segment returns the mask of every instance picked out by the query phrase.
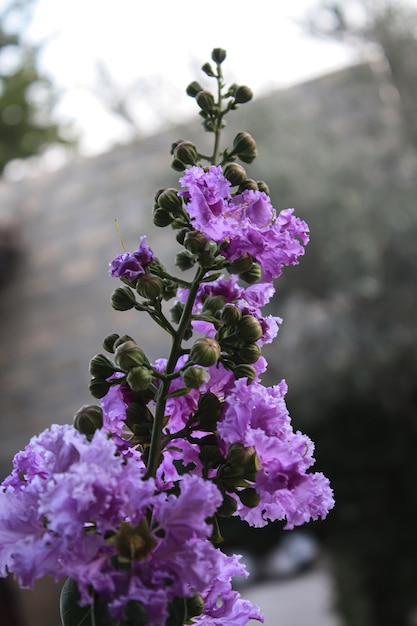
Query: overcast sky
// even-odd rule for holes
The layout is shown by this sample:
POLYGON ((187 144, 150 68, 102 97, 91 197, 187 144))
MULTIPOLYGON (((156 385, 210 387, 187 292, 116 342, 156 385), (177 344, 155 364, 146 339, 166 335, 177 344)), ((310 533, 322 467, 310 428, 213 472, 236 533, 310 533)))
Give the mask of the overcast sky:
POLYGON ((150 133, 160 122, 179 115, 195 114, 195 106, 184 93, 185 86, 193 79, 205 79, 198 68, 209 59, 212 47, 223 47, 229 52, 225 68, 226 78, 250 86, 257 95, 331 71, 349 63, 356 57, 341 45, 321 42, 306 36, 297 24, 308 8, 315 5, 315 0, 209 0, 150 0, 36 0, 33 23, 28 31, 34 41, 47 41, 41 56, 42 65, 64 92, 57 112, 62 116, 74 119, 82 135, 81 149, 86 155, 108 149, 115 141, 127 139, 132 130, 107 114, 95 92, 97 85, 97 62, 102 62, 108 70, 120 93, 130 93, 136 120, 141 133, 150 133))

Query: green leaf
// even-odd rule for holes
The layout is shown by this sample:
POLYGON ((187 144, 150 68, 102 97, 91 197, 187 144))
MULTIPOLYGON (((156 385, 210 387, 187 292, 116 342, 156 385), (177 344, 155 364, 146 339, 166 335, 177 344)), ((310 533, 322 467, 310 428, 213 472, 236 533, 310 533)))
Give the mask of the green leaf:
POLYGON ((92 622, 92 609, 91 605, 81 607, 78 603, 80 597, 77 584, 72 578, 68 578, 63 586, 60 597, 60 612, 62 624, 64 626, 94 626, 92 622))
MULTIPOLYGON (((120 626, 119 621, 111 619, 106 604, 95 599, 93 604, 81 607, 79 603, 80 596, 76 581, 72 578, 68 578, 65 583, 61 592, 60 601, 60 613, 63 626, 120 626)), ((147 621, 141 622, 137 621, 137 626, 146 626, 147 621)), ((133 622, 128 621, 125 626, 133 626, 133 622)))

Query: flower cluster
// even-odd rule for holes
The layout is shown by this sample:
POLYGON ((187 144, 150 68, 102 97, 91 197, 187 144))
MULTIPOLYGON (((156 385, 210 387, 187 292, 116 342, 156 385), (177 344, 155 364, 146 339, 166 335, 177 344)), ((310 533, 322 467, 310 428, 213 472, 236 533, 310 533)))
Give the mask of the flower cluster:
MULTIPOLYGON (((308 241, 308 226, 288 209, 277 212, 272 206, 265 183, 252 181, 235 161, 251 162, 257 152, 252 138, 246 133, 238 133, 231 150, 225 149, 219 165, 216 149, 205 168, 195 145, 181 140, 172 146, 173 168, 185 171, 180 180, 182 190, 160 190, 155 197, 154 222, 160 226, 172 225, 183 248, 175 261, 181 270, 195 268, 192 281, 170 275, 142 237, 135 253, 125 251, 110 263, 110 275, 123 281, 111 296, 114 309, 146 312, 172 338, 171 354, 152 363, 132 336, 113 334, 102 343, 109 356, 98 354, 90 361, 90 391, 101 403, 80 408, 71 427, 55 425, 34 439, 15 457, 13 470, 0 492, 0 575, 14 574, 21 586, 30 587, 40 576, 67 577, 62 596, 62 625, 181 626, 186 623, 204 626, 244 626, 251 619, 263 620, 258 608, 245 600, 233 588, 233 577, 248 575, 238 556, 226 556, 220 549, 222 519, 235 515, 256 528, 281 519, 287 529, 326 515, 333 505, 333 495, 326 476, 312 472, 314 446, 307 436, 293 430, 285 402, 286 383, 265 387, 261 378, 267 367, 261 348, 275 338, 281 319, 261 311, 275 293, 273 282, 288 264, 296 264, 308 241), (173 299, 169 320, 162 303, 173 299)), ((225 91, 220 67, 226 55, 220 48, 212 52, 216 73, 208 63, 202 69, 219 82, 219 103, 195 81, 186 89, 200 107, 205 129, 216 134, 216 147, 224 114, 251 98, 249 88, 233 86, 225 91)))

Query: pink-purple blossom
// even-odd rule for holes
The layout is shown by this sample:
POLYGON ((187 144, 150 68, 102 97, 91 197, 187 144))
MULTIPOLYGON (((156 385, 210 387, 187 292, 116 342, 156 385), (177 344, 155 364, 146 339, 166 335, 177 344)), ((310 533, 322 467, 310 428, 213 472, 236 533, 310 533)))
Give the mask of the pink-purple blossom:
POLYGON ((146 267, 150 264, 154 257, 154 254, 150 247, 146 246, 146 236, 142 236, 137 250, 132 253, 126 251, 120 254, 109 264, 110 268, 109 272, 110 276, 118 278, 124 278, 130 281, 134 281, 141 275, 145 273, 146 267))
POLYGON ((249 253, 262 266, 262 281, 269 282, 280 275, 284 266, 298 264, 298 257, 304 254, 304 246, 310 241, 307 223, 293 215, 293 209, 286 209, 277 214, 271 203, 269 196, 264 192, 256 190, 246 190, 231 197, 229 182, 223 177, 221 166, 211 166, 207 172, 195 166, 190 168, 180 180, 181 184, 186 190, 179 193, 186 199, 186 209, 190 216, 193 226, 218 243, 226 244, 221 253, 231 262, 249 253))

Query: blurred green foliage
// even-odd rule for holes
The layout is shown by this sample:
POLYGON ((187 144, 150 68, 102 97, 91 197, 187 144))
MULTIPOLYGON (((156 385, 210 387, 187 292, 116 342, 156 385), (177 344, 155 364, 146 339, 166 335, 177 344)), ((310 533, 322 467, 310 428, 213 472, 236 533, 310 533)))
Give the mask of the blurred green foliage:
POLYGON ((57 100, 57 94, 50 80, 38 70, 38 59, 40 48, 27 43, 24 36, 25 26, 30 18, 30 10, 34 0, 11 0, 3 4, 0 14, 0 176, 8 162, 14 159, 24 159, 41 153, 51 144, 72 145, 74 141, 63 124, 53 121, 52 113, 57 100))

